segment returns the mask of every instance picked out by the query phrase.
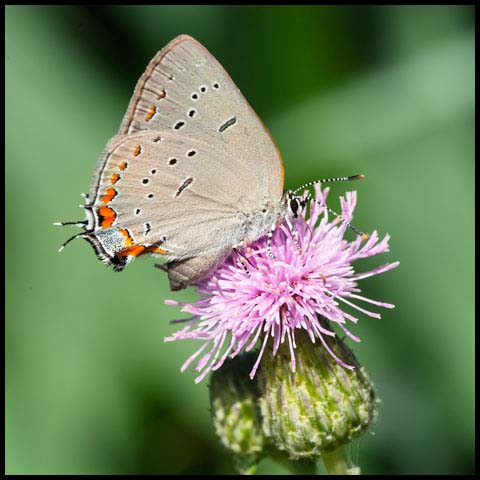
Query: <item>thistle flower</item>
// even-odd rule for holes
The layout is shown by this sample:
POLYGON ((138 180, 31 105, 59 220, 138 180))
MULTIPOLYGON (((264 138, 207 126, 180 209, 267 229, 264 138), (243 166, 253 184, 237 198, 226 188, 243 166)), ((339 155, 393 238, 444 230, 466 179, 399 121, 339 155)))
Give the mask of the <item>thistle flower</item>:
MULTIPOLYGON (((298 332, 297 337, 298 348, 297 357, 297 372, 293 373, 283 359, 288 353, 286 346, 281 346, 276 356, 265 356, 257 375, 258 389, 261 393, 258 401, 262 417, 262 424, 265 437, 280 451, 285 453, 290 460, 309 459, 314 460, 321 458, 328 464, 332 453, 336 451, 366 430, 374 421, 377 415, 376 406, 377 402, 373 386, 365 369, 358 362, 353 353, 340 338, 325 338, 330 348, 357 368, 353 370, 344 369, 324 350, 313 345, 305 332, 298 332)), ((345 474, 348 468, 346 465, 342 469, 345 474)))
POLYGON ((201 373, 194 381, 199 382, 211 371, 219 369, 229 355, 231 359, 243 351, 250 351, 260 342, 260 349, 249 375, 254 377, 267 343, 271 342, 271 351, 274 356, 282 343, 288 342, 291 368, 295 372, 295 330, 305 330, 313 343, 319 341, 325 350, 343 367, 353 369, 330 348, 325 338, 336 336, 328 323, 336 325, 353 341, 361 340, 348 330, 348 322, 355 323, 359 320, 352 313, 356 311, 375 318, 380 318, 379 314, 357 305, 358 301, 392 309, 394 305, 370 299, 359 295, 358 281, 394 269, 400 262, 388 263, 367 272, 356 273, 351 262, 388 251, 389 235, 380 240, 375 230, 366 241, 360 236, 352 241, 345 240, 344 236, 356 205, 356 192, 347 192, 345 197, 340 197, 342 218, 329 219, 329 213, 325 206, 329 189, 316 186, 315 196, 293 222, 291 229, 284 221, 273 233, 270 255, 265 236, 235 254, 230 255, 212 274, 197 285, 197 290, 202 296, 192 304, 166 300, 167 304, 181 306, 182 311, 193 315, 185 327, 164 340, 196 339, 204 343, 182 366, 182 372, 197 359, 194 369, 201 373), (328 319, 327 326, 319 321, 319 316, 328 319))

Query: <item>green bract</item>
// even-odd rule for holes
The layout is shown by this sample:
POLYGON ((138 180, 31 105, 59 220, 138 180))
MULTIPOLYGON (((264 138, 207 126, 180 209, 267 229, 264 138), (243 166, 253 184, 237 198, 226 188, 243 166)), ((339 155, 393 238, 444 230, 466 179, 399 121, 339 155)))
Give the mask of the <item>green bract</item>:
POLYGON ((344 368, 318 344, 313 344, 306 334, 297 334, 296 371, 292 372, 290 365, 288 347, 283 344, 275 356, 265 355, 259 375, 259 386, 261 393, 259 400, 262 416, 263 431, 277 449, 286 453, 290 459, 315 458, 332 451, 345 444, 366 429, 376 417, 375 396, 372 384, 365 371, 358 363, 353 354, 339 338, 329 338, 327 341, 332 351, 344 361, 356 367, 351 370, 344 368))
POLYGON ((235 457, 238 470, 242 473, 253 473, 259 460, 264 456, 264 449, 266 441, 262 431, 261 419, 258 401, 259 392, 257 382, 249 379, 248 372, 255 357, 249 354, 245 354, 227 363, 212 374, 210 384, 210 399, 212 416, 214 428, 222 443, 235 457))

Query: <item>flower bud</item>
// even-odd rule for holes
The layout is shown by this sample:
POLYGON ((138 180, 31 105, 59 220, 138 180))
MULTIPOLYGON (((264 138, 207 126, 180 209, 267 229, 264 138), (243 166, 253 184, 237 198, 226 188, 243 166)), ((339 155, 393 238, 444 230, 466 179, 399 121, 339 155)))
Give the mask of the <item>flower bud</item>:
POLYGON ((355 366, 352 370, 342 367, 322 345, 314 344, 305 332, 299 331, 295 337, 297 345, 295 351, 296 371, 292 372, 289 347, 284 342, 275 355, 265 353, 259 373, 260 403, 264 433, 277 449, 284 452, 292 460, 304 458, 314 459, 333 451, 364 431, 376 417, 374 388, 364 369, 358 363, 354 355, 338 337, 324 338, 332 352, 347 364, 355 366))
POLYGON ((215 430, 223 445, 232 453, 235 458, 237 469, 244 474, 252 474, 256 469, 257 464, 264 455, 264 450, 266 443, 262 430, 258 400, 259 393, 257 381, 249 378, 249 372, 256 356, 251 354, 244 354, 224 364, 220 369, 213 372, 210 382, 210 401, 212 418, 215 430))

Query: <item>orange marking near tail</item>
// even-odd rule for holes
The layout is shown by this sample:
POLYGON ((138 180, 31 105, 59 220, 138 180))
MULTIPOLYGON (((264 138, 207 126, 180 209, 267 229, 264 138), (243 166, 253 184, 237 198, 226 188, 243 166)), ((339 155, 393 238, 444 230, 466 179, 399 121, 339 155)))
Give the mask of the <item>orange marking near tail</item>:
POLYGON ((124 170, 125 170, 128 164, 126 164, 128 163, 124 161, 119 165, 119 169, 123 171, 124 170))
POLYGON ((111 180, 111 184, 113 185, 119 180, 120 176, 119 174, 115 173, 113 175, 112 173, 111 180))
POLYGON ((147 122, 148 121, 152 119, 151 118, 155 115, 156 111, 156 107, 154 106, 152 106, 150 110, 147 114, 145 118, 147 122))
POLYGON ((168 252, 168 251, 156 246, 151 246, 153 247, 148 247, 147 250, 148 252, 160 254, 167 254, 168 252))
POLYGON ((134 150, 134 155, 135 157, 139 155, 141 152, 141 146, 139 145, 137 145, 134 150))
MULTIPOLYGON (((120 251, 117 255, 122 257, 125 256, 133 256, 135 257, 147 252, 150 253, 167 254, 167 251, 156 246, 147 247, 143 245, 132 245, 120 251)), ((121 234, 128 235, 126 245, 128 241, 133 241, 128 233, 124 229, 120 229, 121 234)))
POLYGON ((107 188, 106 192, 102 199, 102 202, 105 204, 109 203, 117 194, 116 190, 112 187, 108 187, 110 188, 107 188))
POLYGON ((132 256, 136 257, 144 252, 146 247, 141 245, 134 245, 124 249, 118 253, 118 256, 132 256))
POLYGON ((100 218, 100 226, 103 228, 110 228, 113 223, 116 217, 116 214, 114 210, 108 207, 100 207, 98 210, 98 214, 100 218))
POLYGON ((125 229, 120 228, 118 229, 121 234, 125 236, 125 242, 124 242, 126 246, 129 246, 133 245, 133 240, 129 232, 125 229))

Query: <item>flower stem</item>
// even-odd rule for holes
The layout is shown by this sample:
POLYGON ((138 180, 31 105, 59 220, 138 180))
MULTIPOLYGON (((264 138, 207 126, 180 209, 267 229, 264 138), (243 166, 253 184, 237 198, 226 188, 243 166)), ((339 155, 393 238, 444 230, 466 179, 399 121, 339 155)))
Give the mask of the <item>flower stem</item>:
POLYGON ((285 467, 291 474, 296 475, 317 475, 316 462, 311 459, 305 459, 293 460, 289 459, 285 453, 280 451, 275 448, 269 447, 269 454, 270 458, 279 464, 285 467))
POLYGON ((327 470, 328 474, 339 475, 345 475, 360 474, 360 469, 357 467, 348 467, 347 462, 345 456, 344 448, 340 447, 333 451, 322 456, 326 470, 327 470))
POLYGON ((317 474, 316 470, 316 466, 315 462, 309 459, 302 459, 300 460, 284 462, 285 467, 294 475, 315 475, 317 474))

